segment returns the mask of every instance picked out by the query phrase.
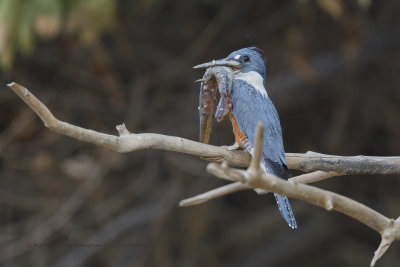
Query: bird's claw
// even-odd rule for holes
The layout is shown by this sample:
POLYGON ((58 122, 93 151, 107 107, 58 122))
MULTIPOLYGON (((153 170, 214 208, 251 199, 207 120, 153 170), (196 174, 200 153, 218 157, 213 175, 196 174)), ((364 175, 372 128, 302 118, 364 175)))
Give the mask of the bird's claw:
POLYGON ((241 147, 235 142, 233 145, 229 146, 223 146, 224 148, 230 151, 235 150, 241 147))
POLYGON ((235 142, 236 143, 230 146, 221 146, 227 150, 231 153, 231 156, 234 156, 233 150, 235 150, 241 147, 235 142))

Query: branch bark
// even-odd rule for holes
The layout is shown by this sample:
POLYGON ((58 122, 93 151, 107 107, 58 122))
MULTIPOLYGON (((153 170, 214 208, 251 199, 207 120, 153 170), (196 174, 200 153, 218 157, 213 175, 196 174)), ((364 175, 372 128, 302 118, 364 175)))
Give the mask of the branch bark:
POLYGON ((248 188, 261 189, 278 193, 285 196, 302 200, 323 208, 329 211, 335 210, 351 217, 361 222, 381 234, 382 241, 375 253, 370 266, 374 266, 377 260, 383 255, 394 240, 400 240, 400 217, 396 220, 388 218, 376 211, 358 202, 339 194, 307 185, 294 182, 287 181, 264 171, 260 166, 260 156, 259 154, 263 145, 262 135, 263 131, 263 125, 258 125, 255 141, 255 154, 247 170, 236 169, 214 163, 210 163, 209 169, 213 169, 213 174, 220 178, 235 182, 244 180, 243 184, 248 188))
MULTIPOLYGON (((213 199, 239 191, 252 189, 242 184, 242 182, 235 182, 206 192, 187 199, 182 200, 180 203, 180 207, 185 207, 189 206, 196 205, 209 201, 213 199)), ((339 173, 333 172, 329 172, 318 171, 309 173, 290 178, 288 181, 294 183, 301 183, 305 184, 319 181, 340 175, 339 173)), ((231 175, 235 175, 235 173, 229 173, 228 169, 226 164, 221 166, 213 164, 209 164, 207 167, 208 171, 218 177, 225 176, 230 177, 231 175)), ((225 178, 228 180, 230 178, 225 178)))
POLYGON ((222 161, 222 164, 210 163, 207 168, 211 172, 218 177, 235 182, 180 202, 181 206, 198 204, 211 199, 245 189, 256 188, 274 192, 290 197, 299 199, 324 208, 328 210, 335 210, 345 214, 363 223, 381 234, 382 241, 371 262, 371 267, 383 255, 393 241, 400 239, 400 217, 395 220, 390 219, 366 206, 351 199, 332 192, 304 184, 322 180, 338 175, 361 174, 400 174, 400 157, 380 157, 362 156, 346 157, 327 155, 311 152, 303 154, 286 153, 288 168, 314 173, 301 175, 286 181, 267 173, 260 168, 260 162, 262 147, 263 126, 259 125, 257 130, 254 156, 251 160, 249 153, 242 151, 231 151, 223 147, 218 147, 197 142, 178 137, 150 133, 134 134, 129 132, 123 124, 117 126, 119 136, 106 134, 77 126, 58 120, 43 103, 24 87, 16 83, 7 84, 41 119, 46 127, 56 132, 79 140, 88 142, 119 152, 127 152, 152 148, 180 152, 200 157, 209 161, 222 161), (231 168, 227 166, 251 166, 246 170, 231 168))
MULTIPOLYGON (((26 88, 14 82, 7 85, 40 117, 46 127, 56 132, 73 138, 100 146, 119 152, 128 152, 146 149, 157 149, 173 151, 197 156, 209 161, 220 162, 225 161, 232 166, 248 167, 251 157, 247 152, 241 151, 231 151, 225 148, 201 143, 179 137, 150 133, 143 133, 139 134, 129 133, 123 124, 117 126, 119 136, 106 134, 77 126, 58 120, 42 102, 38 99, 26 88)), ((400 157, 381 157, 361 156, 347 157, 326 155, 313 152, 308 152, 304 154, 292 153, 286 153, 287 164, 290 169, 295 169, 307 172, 315 171, 336 172, 343 174, 400 174, 400 157)))
POLYGON ((396 156, 390 157, 362 156, 364 155, 356 156, 336 156, 323 154, 310 151, 304 154, 292 153, 287 153, 286 157, 290 163, 290 168, 300 170, 307 172, 320 170, 327 172, 333 171, 345 174, 398 174, 400 173, 400 157, 396 156))

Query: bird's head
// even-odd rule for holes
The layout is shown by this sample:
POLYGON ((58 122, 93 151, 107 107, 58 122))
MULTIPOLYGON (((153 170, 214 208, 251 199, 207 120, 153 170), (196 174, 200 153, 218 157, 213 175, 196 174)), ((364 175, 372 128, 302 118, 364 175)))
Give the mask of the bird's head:
POLYGON ((265 82, 266 72, 265 63, 263 58, 260 53, 261 50, 255 47, 247 47, 249 48, 244 48, 233 52, 226 58, 209 62, 194 66, 195 69, 200 68, 207 68, 215 66, 226 66, 232 68, 235 72, 235 74, 246 73, 252 71, 254 71, 261 75, 265 82))

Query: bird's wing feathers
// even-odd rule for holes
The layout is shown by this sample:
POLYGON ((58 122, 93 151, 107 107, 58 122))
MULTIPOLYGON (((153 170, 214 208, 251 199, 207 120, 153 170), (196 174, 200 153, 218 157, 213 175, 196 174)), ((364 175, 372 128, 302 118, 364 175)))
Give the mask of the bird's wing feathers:
MULTIPOLYGON (((280 121, 276 110, 270 99, 253 89, 247 82, 239 80, 235 80, 231 94, 232 106, 232 112, 240 129, 247 137, 243 144, 250 154, 253 154, 254 148, 255 131, 258 121, 262 122, 265 128, 264 135, 262 165, 265 166, 267 172, 273 173, 275 175, 282 178, 287 179, 292 176, 287 168, 282 140, 280 121)), ((292 229, 298 228, 294 215, 287 197, 274 193, 280 212, 285 220, 292 229)))
POLYGON ((269 98, 259 93, 255 90, 246 82, 238 79, 234 81, 233 89, 231 93, 232 107, 232 112, 242 132, 247 136, 248 140, 252 147, 254 146, 255 132, 258 121, 261 121, 264 125, 265 129, 264 133, 263 156, 264 163, 271 173, 283 178, 287 178, 291 177, 289 170, 287 169, 283 145, 281 128, 278 114, 273 104, 269 98))

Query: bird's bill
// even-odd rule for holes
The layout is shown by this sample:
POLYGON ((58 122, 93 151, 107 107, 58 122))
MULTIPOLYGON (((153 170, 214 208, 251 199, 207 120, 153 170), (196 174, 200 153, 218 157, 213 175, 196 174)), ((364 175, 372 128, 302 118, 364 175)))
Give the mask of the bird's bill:
POLYGON ((197 65, 193 67, 194 69, 207 68, 217 66, 225 66, 237 69, 240 67, 240 63, 234 60, 220 59, 222 60, 213 60, 209 62, 197 65))

